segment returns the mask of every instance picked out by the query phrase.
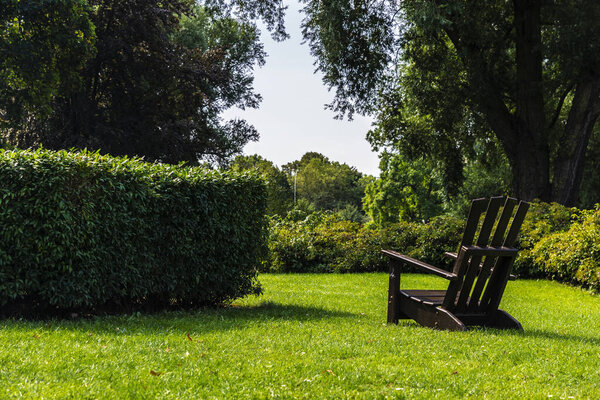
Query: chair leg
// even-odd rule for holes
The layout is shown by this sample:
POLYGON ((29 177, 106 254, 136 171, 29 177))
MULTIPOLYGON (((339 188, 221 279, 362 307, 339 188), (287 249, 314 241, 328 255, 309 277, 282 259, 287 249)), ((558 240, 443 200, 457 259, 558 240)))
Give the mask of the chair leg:
POLYGON ((523 331, 523 327, 517 320, 504 310, 498 309, 493 313, 491 314, 485 324, 485 326, 500 329, 513 329, 523 331))
POLYGON ((451 313, 443 308, 437 308, 435 316, 436 318, 435 324, 432 328, 437 329, 455 331, 466 331, 467 329, 464 323, 451 313))
POLYGON ((403 319, 407 318, 404 314, 400 312, 400 306, 399 302, 400 292, 400 284, 401 264, 396 260, 390 260, 389 281, 388 300, 387 323, 397 323, 399 319, 403 319))

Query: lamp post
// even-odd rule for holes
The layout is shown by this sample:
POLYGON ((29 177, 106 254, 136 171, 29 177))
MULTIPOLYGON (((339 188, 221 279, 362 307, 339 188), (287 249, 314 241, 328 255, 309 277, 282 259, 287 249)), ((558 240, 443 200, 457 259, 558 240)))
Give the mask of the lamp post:
POLYGON ((294 180, 294 184, 293 201, 295 205, 296 203, 296 197, 297 179, 297 171, 295 170, 293 170, 294 180))

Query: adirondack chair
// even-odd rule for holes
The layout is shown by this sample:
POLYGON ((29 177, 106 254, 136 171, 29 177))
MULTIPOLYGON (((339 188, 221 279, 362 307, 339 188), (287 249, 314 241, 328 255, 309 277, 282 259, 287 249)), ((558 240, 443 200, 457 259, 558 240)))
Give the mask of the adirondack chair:
POLYGON ((388 302, 388 323, 396 323, 400 319, 412 319, 423 326, 439 329, 462 331, 473 325, 522 330, 521 324, 509 314, 498 307, 508 280, 515 278, 510 273, 518 250, 513 247, 520 228, 530 204, 520 201, 514 214, 518 201, 512 198, 494 197, 490 199, 473 199, 458 253, 444 253, 455 261, 452 273, 391 250, 382 250, 390 259, 388 302), (448 280, 449 284, 447 290, 400 290, 401 265, 410 265, 448 280), (490 235, 495 225, 495 231, 490 241, 490 235), (484 213, 483 223, 479 221, 484 213))

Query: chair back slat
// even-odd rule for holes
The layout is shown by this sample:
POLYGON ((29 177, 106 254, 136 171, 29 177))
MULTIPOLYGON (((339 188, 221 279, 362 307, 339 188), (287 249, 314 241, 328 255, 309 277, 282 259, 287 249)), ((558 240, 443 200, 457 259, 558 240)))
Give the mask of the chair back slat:
POLYGON ((464 246, 469 246, 473 244, 476 233, 479 226, 479 222, 482 214, 486 209, 489 203, 489 199, 483 198, 472 200, 467 220, 458 252, 458 256, 454 264, 453 273, 457 274, 458 279, 450 284, 446 294, 446 296, 444 304, 447 309, 449 307, 454 308, 455 298, 461 287, 467 264, 469 260, 461 256, 461 248, 464 246))
POLYGON ((483 198, 481 199, 476 199, 472 201, 461 243, 459 248, 463 246, 468 246, 473 244, 474 237, 478 227, 481 215, 485 210, 488 203, 488 199, 483 198))
MULTIPOLYGON (((512 268, 515 257, 502 257, 497 260, 489 278, 479 304, 479 309, 483 311, 490 312, 497 310, 512 268)), ((518 207, 508 232, 502 246, 512 248, 515 243, 517 235, 520 229, 530 205, 526 202, 521 201, 518 207)))
POLYGON ((473 255, 470 259, 466 264, 467 270, 461 286, 455 308, 455 312, 462 312, 466 310, 467 306, 467 301, 469 297, 474 280, 478 273, 480 262, 481 264, 482 256, 480 255, 473 255))
POLYGON ((529 208, 530 204, 526 202, 521 201, 514 217, 510 228, 505 240, 503 244, 504 247, 513 247, 522 224, 529 208))
POLYGON ((477 241, 477 246, 486 246, 488 243, 489 237, 496 220, 496 219, 500 206, 505 203, 505 197, 492 197, 489 202, 486 212, 485 218, 480 230, 477 241))
POLYGON ((449 284, 443 303, 443 307, 448 310, 453 310, 455 306, 455 302, 456 296, 460 288, 462 282, 463 276, 461 275, 461 271, 464 271, 463 265, 468 262, 468 258, 463 250, 463 247, 460 248, 455 263, 454 270, 459 271, 457 274, 457 279, 449 284))
MULTIPOLYGON (((489 277, 491 270, 498 262, 500 258, 498 257, 485 257, 485 258, 475 284, 472 291, 467 309, 468 312, 476 312, 479 307, 479 300, 489 277)), ((505 201, 501 215, 499 219, 493 236, 490 245, 493 247, 497 247, 503 244, 507 227, 516 205, 518 201, 516 199, 508 197, 505 201)))
MULTIPOLYGON (((467 307, 467 302, 474 282, 479 273, 479 268, 482 258, 480 255, 475 255, 470 258, 469 262, 465 263, 466 269, 456 304, 456 312, 463 312, 467 307)), ((503 205, 505 201, 505 197, 492 197, 488 203, 484 219, 478 234, 476 242, 477 246, 486 246, 489 240, 491 232, 496 220, 497 215, 501 205, 503 205)))
POLYGON ((482 312, 494 312, 498 307, 514 262, 514 257, 510 258, 503 257, 499 259, 496 263, 494 268, 490 276, 486 287, 478 306, 478 310, 482 312))
POLYGON ((524 202, 520 203, 513 218, 513 212, 517 203, 517 199, 500 197, 494 197, 490 199, 477 199, 473 201, 453 271, 457 275, 457 279, 449 284, 443 306, 456 313, 493 311, 499 302, 515 258, 514 254, 504 254, 498 255, 498 247, 512 248, 528 208, 529 204, 524 202), (478 233, 479 222, 485 209, 485 216, 478 233), (478 247, 473 250, 467 250, 474 243, 478 247), (495 226, 496 227, 490 242, 490 236, 495 226))
POLYGON ((508 197, 504 205, 502 213, 497 225, 496 230, 492 239, 491 246, 495 247, 499 246, 503 243, 505 238, 505 234, 508 224, 513 213, 514 209, 517 204, 517 199, 508 197))

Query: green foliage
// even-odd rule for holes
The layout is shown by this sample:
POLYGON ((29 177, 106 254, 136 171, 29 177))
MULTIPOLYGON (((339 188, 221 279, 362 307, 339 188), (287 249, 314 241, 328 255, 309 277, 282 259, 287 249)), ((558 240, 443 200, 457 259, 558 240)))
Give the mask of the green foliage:
MULTIPOLYGON (((271 218, 269 233, 269 256, 261 268, 267 272, 359 272, 382 271, 388 269, 388 259, 380 254, 381 249, 392 249, 435 266, 450 269, 453 261, 443 256, 444 252, 457 250, 464 228, 464 220, 448 214, 434 217, 425 223, 404 221, 390 222, 380 226, 353 221, 337 212, 308 212, 297 209, 291 211, 285 219, 271 218)), ((600 272, 597 267, 600 263, 600 208, 595 211, 584 211, 556 204, 534 201, 519 233, 517 246, 520 250, 512 271, 522 278, 536 278, 545 277, 574 283, 600 291, 600 272)))
POLYGON ((248 156, 237 156, 231 164, 230 169, 235 172, 252 171, 256 171, 262 176, 266 183, 267 193, 267 213, 270 215, 278 215, 283 216, 291 209, 293 196, 292 189, 289 184, 287 176, 276 166, 270 161, 258 155, 252 155, 248 156))
POLYGON ((417 221, 427 220, 434 216, 448 214, 460 217, 467 215, 472 199, 509 194, 511 169, 496 141, 490 140, 475 140, 472 151, 465 159, 464 164, 458 164, 456 173, 461 177, 450 177, 446 166, 442 163, 432 161, 426 156, 385 151, 381 154, 380 169, 380 177, 374 180, 367 186, 363 200, 363 207, 366 213, 377 226, 400 220, 417 221))
POLYGON ((90 8, 87 1, 79 0, 56 0, 36 1, 2 0, 0 7, 0 130, 13 128, 27 122, 28 113, 36 113, 43 117, 49 115, 52 110, 52 100, 59 93, 72 93, 81 83, 80 73, 84 65, 95 53, 95 38, 94 26, 90 19, 90 8))
POLYGON ((518 245, 520 249, 519 254, 515 262, 513 271, 519 275, 525 277, 539 277, 545 275, 543 268, 536 259, 536 254, 534 250, 537 244, 545 238, 554 234, 569 230, 574 219, 580 215, 580 211, 575 208, 568 208, 556 203, 547 203, 535 201, 530 208, 521 229, 518 245))
POLYGON ((485 2, 416 0, 367 2, 348 0, 331 1, 326 4, 319 0, 305 0, 304 34, 324 81, 336 93, 331 106, 341 117, 356 111, 377 117, 368 138, 374 148, 398 151, 414 158, 424 155, 443 164, 444 179, 452 195, 460 184, 463 161, 468 160, 477 141, 494 138, 510 162, 513 194, 524 200, 539 198, 571 205, 576 203, 590 137, 599 115, 600 98, 596 89, 600 83, 599 25, 600 3, 582 0, 568 1, 489 1, 485 2))
POLYGON ((285 218, 291 221, 299 221, 303 220, 313 213, 318 212, 314 204, 303 198, 299 198, 296 202, 291 210, 287 214, 285 218))
POLYGON ((448 198, 444 204, 445 212, 458 216, 462 216, 467 215, 472 199, 494 196, 505 196, 510 194, 511 174, 511 170, 508 161, 496 143, 492 141, 476 141, 474 147, 473 153, 465 160, 462 172, 462 183, 457 189, 455 194, 448 194, 448 198))
POLYGON ((303 35, 310 45, 311 53, 316 59, 317 69, 324 74, 324 82, 331 88, 335 88, 335 100, 329 107, 334 111, 343 113, 347 112, 351 115, 356 111, 363 112, 373 108, 373 104, 366 99, 380 88, 381 71, 387 67, 392 59, 389 50, 394 43, 389 31, 394 22, 393 11, 395 6, 387 2, 341 1, 323 2, 315 0, 305 0, 306 5, 304 11, 308 17, 303 21, 303 35))
POLYGON ((0 5, 0 120, 4 126, 0 134, 20 148, 43 146, 51 149, 84 148, 100 150, 104 154, 139 156, 151 160, 173 163, 185 161, 195 166, 201 160, 226 164, 249 141, 259 138, 256 130, 243 120, 222 121, 221 112, 230 107, 258 107, 261 97, 253 91, 253 68, 264 63, 265 55, 254 20, 262 16, 274 23, 284 11, 265 4, 258 11, 240 12, 247 4, 239 4, 233 8, 226 4, 213 4, 209 7, 196 6, 190 0, 93 0, 88 2, 77 0, 36 2, 11 0, 0 5))
MULTIPOLYGON (((461 239, 465 220, 449 215, 433 217, 428 223, 403 221, 377 226, 373 224, 363 224, 344 219, 338 213, 324 212, 305 213, 297 210, 289 213, 287 219, 271 218, 269 238, 269 259, 263 265, 263 270, 269 272, 358 272, 385 271, 388 266, 388 259, 380 254, 381 249, 393 249, 427 263, 447 269, 451 268, 452 260, 444 257, 444 252, 455 251, 461 239)), ((583 211, 553 203, 534 201, 520 231, 518 246, 520 250, 512 271, 523 278, 532 277, 545 277, 570 282, 600 290, 600 273, 597 267, 600 263, 600 209, 593 211, 583 211)))
POLYGON ((380 253, 383 248, 394 249, 442 267, 450 267, 450 261, 443 258, 443 252, 455 250, 460 240, 463 222, 459 219, 451 217, 437 217, 427 224, 400 222, 381 229, 341 219, 336 214, 319 212, 310 215, 300 222, 277 219, 271 220, 269 244, 270 260, 263 267, 264 271, 275 272, 357 272, 382 271, 388 269, 388 260, 380 253))
POLYGON ((392 155, 384 152, 381 157, 380 166, 381 173, 379 178, 370 183, 366 188, 363 200, 363 208, 377 226, 381 226, 402 220, 407 221, 420 221, 427 220, 442 213, 443 194, 442 190, 443 186, 441 177, 436 172, 425 160, 407 161, 400 155, 392 155))
POLYGON ((287 173, 291 186, 296 185, 297 199, 304 199, 313 205, 316 210, 339 210, 351 206, 360 207, 366 184, 369 179, 348 164, 331 161, 322 154, 314 152, 307 152, 301 159, 289 163, 283 166, 282 170, 287 173))
POLYGON ((595 210, 583 211, 567 230, 563 230, 545 236, 536 244, 531 252, 531 256, 542 271, 551 278, 561 281, 575 283, 582 286, 590 288, 595 291, 600 291, 600 207, 595 210))
POLYGON ((143 304, 153 306, 214 304, 257 292, 256 269, 265 254, 266 245, 264 184, 258 176, 148 163, 136 159, 116 158, 85 152, 0 150, 0 293, 0 305, 22 305, 33 308, 55 307, 65 309, 113 306, 118 308, 143 304))
POLYGON ((368 222, 368 217, 356 206, 351 204, 347 204, 344 208, 339 209, 334 212, 339 218, 343 220, 355 222, 364 223, 368 222))
POLYGON ((406 42, 406 58, 413 57, 418 61, 407 63, 398 68, 400 74, 397 80, 391 81, 394 86, 381 91, 374 127, 366 136, 375 150, 382 149, 398 152, 406 158, 422 162, 423 158, 436 167, 442 178, 442 183, 450 195, 455 195, 463 182, 463 169, 466 160, 472 160, 477 136, 487 137, 481 118, 470 116, 463 98, 468 95, 464 77, 460 72, 461 64, 447 42, 437 37, 433 44, 423 44, 421 35, 416 34, 410 36, 406 42), (420 63, 425 63, 429 68, 419 68, 420 63))

